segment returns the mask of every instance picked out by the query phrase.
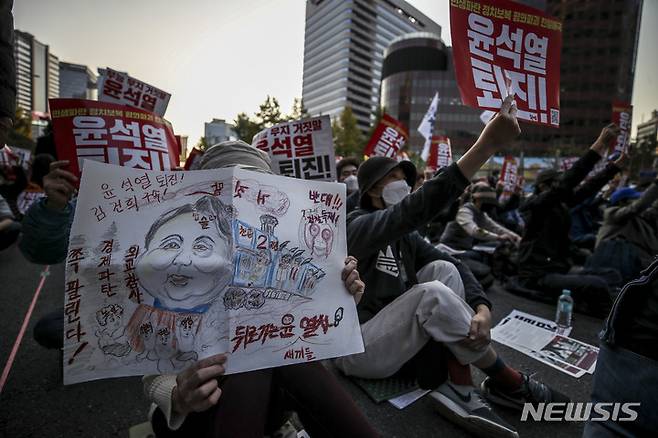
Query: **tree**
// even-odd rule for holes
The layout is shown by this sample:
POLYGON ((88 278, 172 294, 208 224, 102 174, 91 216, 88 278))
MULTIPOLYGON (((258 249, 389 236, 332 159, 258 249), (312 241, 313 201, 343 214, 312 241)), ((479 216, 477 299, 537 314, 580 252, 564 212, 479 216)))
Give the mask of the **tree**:
POLYGON ((277 99, 268 95, 264 103, 260 105, 258 114, 256 112, 256 119, 259 121, 263 128, 268 128, 281 122, 286 120, 282 115, 280 106, 277 99))
POLYGON ((343 111, 338 119, 332 123, 332 127, 334 140, 334 144, 336 155, 347 156, 361 156, 363 152, 364 146, 363 136, 357 125, 357 121, 352 111, 351 107, 347 106, 343 111))
POLYGON ((31 117, 29 113, 21 107, 16 107, 15 119, 13 129, 16 133, 24 137, 31 139, 32 135, 31 129, 32 125, 31 117))
POLYGON ((242 112, 243 113, 239 113, 234 121, 235 131, 239 139, 249 144, 251 144, 253 136, 255 135, 263 129, 263 125, 255 120, 249 117, 246 113, 242 112))
POLYGON ((208 147, 209 146, 205 137, 201 137, 195 146, 195 148, 196 148, 202 151, 205 151, 208 147))
POLYGON ((292 120, 297 120, 309 117, 309 113, 305 107, 301 98, 294 98, 291 114, 287 116, 287 120, 294 121, 292 120))
POLYGON ((233 122, 235 127, 234 129, 239 139, 251 144, 253 137, 259 132, 264 129, 283 122, 295 120, 308 117, 308 112, 304 106, 301 98, 295 98, 292 107, 292 112, 288 115, 283 115, 281 111, 280 105, 277 99, 268 95, 265 100, 259 107, 259 111, 252 117, 243 112, 239 113, 233 122))

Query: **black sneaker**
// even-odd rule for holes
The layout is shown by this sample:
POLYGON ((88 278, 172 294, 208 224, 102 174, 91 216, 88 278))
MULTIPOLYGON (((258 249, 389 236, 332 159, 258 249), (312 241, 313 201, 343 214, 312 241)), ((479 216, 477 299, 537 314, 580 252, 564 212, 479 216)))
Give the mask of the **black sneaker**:
POLYGON ((516 430, 497 415, 493 411, 477 390, 471 386, 456 385, 446 382, 430 393, 431 399, 436 402, 436 407, 440 414, 468 430, 479 437, 492 437, 519 438, 516 430))
POLYGON ((547 385, 537 380, 533 379, 531 375, 527 375, 522 373, 523 381, 521 388, 513 392, 504 392, 497 388, 488 376, 481 384, 481 394, 493 403, 519 410, 523 409, 525 403, 529 403, 533 404, 542 403, 561 402, 566 403, 570 402, 569 397, 551 388, 547 385))

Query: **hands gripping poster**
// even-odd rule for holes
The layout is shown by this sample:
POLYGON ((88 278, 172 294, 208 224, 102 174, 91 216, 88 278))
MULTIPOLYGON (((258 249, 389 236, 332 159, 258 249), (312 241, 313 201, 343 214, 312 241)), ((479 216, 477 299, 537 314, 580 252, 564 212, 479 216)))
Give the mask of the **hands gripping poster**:
POLYGON ((66 266, 63 367, 65 384, 112 377, 179 372, 199 359, 228 351, 227 374, 346 355, 364 351, 354 300, 342 283, 341 272, 346 254, 345 187, 335 183, 305 181, 233 168, 189 172, 147 171, 87 161, 72 227, 66 266))

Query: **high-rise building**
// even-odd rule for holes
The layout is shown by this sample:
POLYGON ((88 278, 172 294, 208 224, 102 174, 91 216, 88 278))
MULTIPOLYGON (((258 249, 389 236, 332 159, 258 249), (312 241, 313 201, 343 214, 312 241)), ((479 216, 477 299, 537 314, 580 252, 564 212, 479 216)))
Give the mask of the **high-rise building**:
POLYGON ((59 60, 56 56, 49 52, 48 57, 48 79, 47 84, 48 94, 48 98, 58 98, 60 95, 60 75, 59 60))
POLYGON ((59 73, 59 97, 66 98, 88 99, 92 100, 97 98, 97 76, 85 65, 64 62, 60 62, 59 73))
POLYGON ((311 115, 329 115, 337 118, 346 106, 350 106, 357 120, 358 126, 364 132, 368 130, 379 101, 379 93, 384 51, 394 38, 407 33, 423 31, 441 35, 441 27, 404 0, 307 0, 306 5, 303 82, 302 96, 304 105, 311 115))
MULTIPOLYGON (((658 110, 653 110, 650 119, 646 122, 641 123, 637 125, 636 146, 639 149, 654 151, 654 155, 658 161, 658 110)), ((656 167, 657 161, 652 167, 656 167)))
POLYGON ((410 136, 406 146, 417 154, 421 151, 425 140, 417 130, 437 91, 440 97, 435 121, 434 134, 445 135, 450 138, 453 150, 460 152, 471 146, 483 127, 479 116, 481 111, 462 105, 455 77, 451 48, 447 47, 438 35, 425 32, 419 32, 401 36, 395 39, 386 50, 383 61, 380 104, 388 114, 402 122, 409 130, 410 136))
POLYGON ((561 64, 560 129, 523 124, 522 128, 524 132, 523 139, 527 150, 554 150, 558 148, 574 153, 587 147, 596 139, 602 129, 611 119, 613 101, 631 102, 632 97, 642 4, 642 0, 590 1, 573 0, 546 0, 546 12, 563 21, 561 64))
POLYGON ((207 145, 211 146, 223 141, 234 140, 238 139, 237 135, 234 130, 234 126, 222 119, 214 119, 210 122, 206 122, 204 125, 204 135, 207 145))
POLYGON ((14 30, 14 48, 16 64, 17 98, 17 105, 31 113, 48 113, 48 98, 59 96, 59 62, 57 57, 49 51, 49 46, 40 42, 31 34, 17 30, 14 30))

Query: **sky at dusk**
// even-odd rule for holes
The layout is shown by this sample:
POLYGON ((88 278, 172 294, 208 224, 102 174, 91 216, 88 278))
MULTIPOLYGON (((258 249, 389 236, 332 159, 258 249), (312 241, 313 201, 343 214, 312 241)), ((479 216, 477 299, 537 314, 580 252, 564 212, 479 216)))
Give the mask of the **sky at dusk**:
MULTIPOLYGON (((268 94, 277 97, 285 113, 289 112, 294 98, 301 97, 303 58, 305 4, 303 0, 69 0, 14 0, 15 28, 32 34, 40 41, 50 46, 50 50, 62 61, 88 65, 94 71, 99 67, 109 67, 126 72, 173 94, 165 117, 172 122, 177 134, 187 135, 192 146, 203 134, 203 123, 217 117, 232 121, 239 112, 254 113, 268 94)), ((643 11, 634 89, 634 136, 636 123, 649 119, 651 111, 658 107, 658 88, 656 80, 658 61, 651 47, 658 39, 658 0, 645 0, 643 11)), ((442 26, 442 39, 450 45, 449 0, 407 0, 414 6, 442 26)))

